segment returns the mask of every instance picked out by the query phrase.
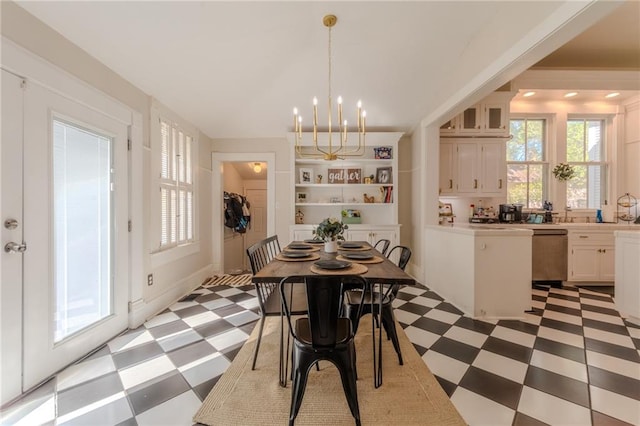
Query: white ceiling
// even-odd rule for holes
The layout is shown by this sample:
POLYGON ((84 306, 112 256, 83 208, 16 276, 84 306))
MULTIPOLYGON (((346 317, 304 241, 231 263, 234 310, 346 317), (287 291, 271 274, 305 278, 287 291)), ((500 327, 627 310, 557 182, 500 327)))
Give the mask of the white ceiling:
MULTIPOLYGON (((593 8, 588 1, 524 1, 306 2, 249 2, 87 1, 83 2, 25 1, 18 4, 146 93, 156 98, 196 126, 211 138, 251 138, 282 137, 291 130, 293 106, 297 106, 308 124, 314 94, 319 100, 319 122, 325 124, 328 92, 327 30, 322 24, 322 17, 329 12, 338 16, 338 22, 333 31, 333 96, 343 95, 346 119, 353 123, 356 101, 361 98, 367 113, 368 130, 412 131, 424 117, 439 111, 450 111, 469 94, 488 93, 516 75, 493 78, 502 71, 522 71, 547 55, 616 7, 614 2, 601 2, 593 8), (578 17, 569 25, 565 23, 572 15, 578 17)), ((631 20, 627 11, 624 26, 639 27, 640 14, 631 20)), ((630 0, 623 7, 637 12, 637 0, 630 0)), ((626 33, 625 37, 611 37, 619 43, 630 36, 626 33)))

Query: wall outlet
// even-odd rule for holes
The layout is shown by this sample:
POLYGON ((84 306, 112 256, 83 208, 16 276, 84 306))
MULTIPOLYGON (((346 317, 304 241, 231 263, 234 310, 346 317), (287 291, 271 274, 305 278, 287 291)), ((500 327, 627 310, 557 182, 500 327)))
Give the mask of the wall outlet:
POLYGON ((147 281, 148 286, 154 285, 153 284, 153 274, 148 274, 147 281))

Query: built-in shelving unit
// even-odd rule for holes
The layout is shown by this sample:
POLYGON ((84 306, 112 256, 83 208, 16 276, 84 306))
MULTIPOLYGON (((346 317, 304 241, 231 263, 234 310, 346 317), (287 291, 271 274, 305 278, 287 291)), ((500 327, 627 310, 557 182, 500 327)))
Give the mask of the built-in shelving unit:
MULTIPOLYGON (((301 157, 295 148, 295 139, 293 134, 289 135, 292 153, 292 197, 293 215, 296 219, 296 224, 292 226, 292 236, 299 238, 311 233, 312 228, 327 217, 340 218, 343 210, 357 210, 360 214, 360 224, 349 224, 353 234, 359 227, 366 227, 366 235, 376 235, 376 226, 383 226, 386 234, 390 225, 398 227, 397 183, 398 179, 398 142, 403 133, 367 133, 364 155, 333 160, 329 160, 301 157), (375 148, 384 148, 383 156, 389 158, 375 158, 382 156, 375 148), (301 234, 295 230, 305 232, 301 234)), ((312 153, 312 134, 303 134, 303 152, 312 153)), ((322 132, 318 137, 318 145, 322 148, 328 146, 328 134, 322 132)), ((357 141, 357 133, 349 136, 353 140, 357 141)), ((399 241, 399 233, 394 240, 399 241)))

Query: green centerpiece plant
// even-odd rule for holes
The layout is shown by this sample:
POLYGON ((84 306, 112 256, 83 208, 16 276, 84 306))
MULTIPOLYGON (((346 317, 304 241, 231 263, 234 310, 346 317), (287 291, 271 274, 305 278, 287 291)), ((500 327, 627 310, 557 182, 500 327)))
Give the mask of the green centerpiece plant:
POLYGON ((344 231, 348 229, 348 225, 344 224, 336 218, 325 218, 312 233, 319 239, 321 239, 326 242, 331 241, 344 240, 344 231))

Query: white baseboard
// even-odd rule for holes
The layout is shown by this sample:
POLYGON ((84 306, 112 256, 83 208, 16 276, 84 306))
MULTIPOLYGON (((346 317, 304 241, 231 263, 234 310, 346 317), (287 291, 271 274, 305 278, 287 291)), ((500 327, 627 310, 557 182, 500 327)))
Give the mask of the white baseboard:
POLYGON ((423 268, 419 267, 413 263, 409 262, 406 269, 408 274, 416 279, 416 281, 426 286, 427 285, 424 280, 424 272, 423 268))
POLYGON ((205 278, 212 276, 213 268, 211 263, 185 278, 172 287, 167 291, 152 300, 139 300, 131 302, 129 316, 129 327, 133 329, 141 325, 147 320, 165 309, 169 306, 195 289, 203 282, 205 278))

